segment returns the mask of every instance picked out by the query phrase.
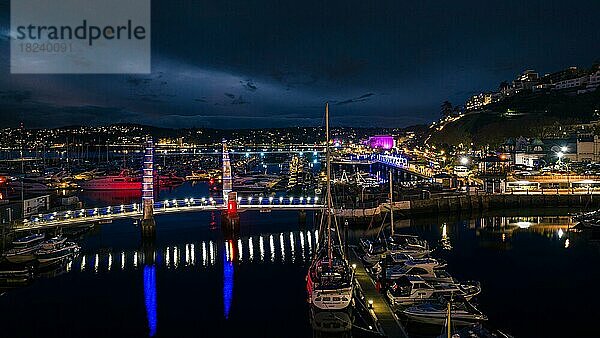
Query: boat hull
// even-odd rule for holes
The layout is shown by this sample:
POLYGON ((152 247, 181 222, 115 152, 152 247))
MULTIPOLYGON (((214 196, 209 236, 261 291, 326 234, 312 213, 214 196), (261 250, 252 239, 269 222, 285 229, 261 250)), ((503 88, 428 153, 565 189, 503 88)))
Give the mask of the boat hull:
POLYGON ((103 191, 106 190, 141 190, 142 185, 141 181, 139 182, 118 183, 102 182, 91 182, 87 181, 90 183, 80 183, 80 187, 85 190, 103 191))
MULTIPOLYGON (((413 321, 427 324, 438 325, 445 325, 447 317, 445 312, 435 313, 418 313, 403 312, 406 317, 413 321)), ((476 323, 481 322, 486 320, 486 318, 481 316, 475 315, 469 315, 467 314, 463 315, 452 313, 452 325, 470 325, 476 323)))
POLYGON ((312 306, 311 311, 311 325, 313 330, 329 334, 337 334, 345 332, 350 332, 352 329, 352 311, 348 309, 339 311, 324 311, 312 306))
POLYGON ((351 306, 353 290, 351 286, 346 288, 337 289, 329 290, 322 290, 316 289, 311 292, 310 300, 313 306, 314 306, 318 309, 325 310, 344 310, 351 306))
POLYGON ((79 246, 68 246, 70 247, 65 247, 58 250, 53 250, 49 252, 36 252, 36 258, 41 265, 45 265, 54 263, 54 262, 62 260, 70 257, 75 254, 79 251, 79 246))
POLYGON ((35 256, 33 252, 33 251, 30 253, 26 254, 10 255, 6 255, 5 258, 8 261, 12 263, 24 263, 29 262, 35 260, 35 256))

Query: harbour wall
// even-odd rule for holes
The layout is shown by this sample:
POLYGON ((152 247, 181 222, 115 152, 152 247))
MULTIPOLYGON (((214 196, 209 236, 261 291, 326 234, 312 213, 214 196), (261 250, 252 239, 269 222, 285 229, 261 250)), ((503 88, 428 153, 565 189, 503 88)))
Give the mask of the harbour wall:
MULTIPOLYGON (((481 195, 469 195, 434 197, 429 199, 394 202, 394 210, 396 215, 408 217, 415 215, 450 213, 481 212, 485 211, 554 208, 570 208, 576 211, 600 208, 600 195, 588 194, 538 194, 534 195, 514 194, 483 194, 481 195)), ((385 203, 375 208, 363 209, 351 209, 336 211, 336 215, 357 221, 381 217, 390 210, 389 204, 385 203)))
POLYGON ((558 208, 591 209, 600 207, 600 196, 596 196, 592 194, 567 194, 535 195, 492 194, 488 195, 471 195, 444 197, 410 201, 410 208, 398 211, 412 215, 428 213, 442 213, 446 212, 451 213, 467 211, 486 211, 508 209, 558 208))

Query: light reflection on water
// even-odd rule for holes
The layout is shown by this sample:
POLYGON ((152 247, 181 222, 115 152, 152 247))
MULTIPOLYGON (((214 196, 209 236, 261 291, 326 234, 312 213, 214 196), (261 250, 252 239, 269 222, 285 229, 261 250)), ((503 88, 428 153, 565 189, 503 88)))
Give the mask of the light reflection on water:
POLYGON ((144 276, 143 280, 144 286, 144 291, 145 305, 147 317, 149 332, 149 336, 151 337, 155 336, 157 328, 157 312, 156 279, 156 270, 155 265, 146 265, 144 268, 144 276))
MULTIPOLYGON (((96 249, 83 247, 83 253, 65 266, 68 275, 82 274, 99 280, 105 278, 107 274, 123 276, 143 266, 143 283, 147 326, 150 336, 157 334, 157 305, 156 290, 157 275, 161 285, 161 298, 165 295, 169 282, 162 283, 163 278, 181 273, 176 279, 190 279, 193 274, 214 271, 218 276, 218 284, 222 275, 222 294, 216 293, 223 306, 223 312, 217 311, 219 317, 233 323, 241 306, 240 299, 248 300, 247 296, 240 298, 247 290, 240 278, 248 278, 257 265, 275 268, 277 272, 284 271, 286 265, 293 265, 302 270, 311 257, 315 243, 316 233, 311 230, 276 231, 239 236, 232 240, 215 239, 174 241, 159 242, 150 252, 139 249, 127 249, 115 250, 100 246, 96 249), (195 264, 196 255, 203 260, 195 264), (150 263, 150 257, 157 257, 150 263)), ((460 273, 468 272, 470 279, 480 279, 484 287, 482 295, 498 302, 499 293, 494 294, 486 275, 470 262, 481 258, 463 255, 465 247, 475 247, 478 253, 499 254, 514 254, 520 248, 535 240, 538 247, 540 242, 554 244, 565 254, 588 244, 580 239, 580 235, 571 231, 573 224, 571 217, 537 217, 487 217, 457 222, 436 222, 420 225, 409 222, 407 227, 401 227, 406 223, 399 222, 398 230, 423 235, 433 247, 442 240, 453 243, 448 254, 456 256, 449 267, 460 273), (457 266, 458 258, 463 266, 457 266), (523 222, 527 222, 528 226, 523 228, 523 222), (487 246, 490 242, 497 246, 487 246)), ((494 313, 484 306, 483 310, 493 321, 502 314, 494 313)), ((355 229, 351 234, 354 240, 368 231, 355 229)), ((163 302, 168 306, 171 301, 161 300, 161 313, 165 312, 163 302)), ((160 336, 165 328, 165 321, 161 318, 160 336)), ((282 282, 287 284, 288 275, 283 274, 282 282)), ((542 260, 541 266, 554 265, 542 260)), ((550 260, 557 255, 539 258, 550 260)), ((509 276, 512 270, 505 270, 509 276)), ((175 311, 171 305, 168 311, 175 311)), ((512 312, 520 310, 511 308, 512 312)), ((374 233, 379 230, 375 226, 374 233)), ((214 285, 217 290, 220 285, 214 285)))
POLYGON ((234 250, 232 241, 227 241, 225 244, 225 250, 223 254, 223 297, 224 315, 225 319, 229 319, 229 315, 233 296, 234 281, 233 279, 234 269, 233 262, 234 250))
MULTIPOLYGON (((111 272, 113 264, 118 264, 121 270, 137 269, 140 264, 145 264, 147 258, 155 258, 156 264, 163 265, 168 269, 190 268, 196 266, 196 247, 201 248, 202 266, 215 266, 214 257, 216 253, 215 246, 213 241, 202 241, 170 246, 150 252, 151 257, 145 257, 144 253, 140 250, 113 252, 104 250, 94 253, 84 253, 69 262, 79 267, 79 272, 86 271, 87 257, 92 255, 94 262, 94 273, 111 272), (164 252, 164 255, 157 255, 157 251, 164 252), (207 251, 209 251, 210 257, 209 261, 207 251)), ((302 262, 307 261, 304 254, 305 238, 311 238, 311 231, 301 231, 280 233, 276 238, 274 234, 259 235, 260 259, 256 262, 263 263, 292 263, 298 260, 302 262), (269 237, 269 243, 265 254, 264 237, 269 237), (281 255, 279 260, 274 259, 277 253, 281 255), (276 247, 275 241, 279 241, 279 248, 276 247), (298 241, 300 250, 296 251, 298 245, 298 241), (270 257, 266 261, 265 257, 270 257)), ((252 236, 247 238, 239 238, 235 241, 231 240, 223 241, 223 249, 228 261, 239 263, 254 261, 255 249, 252 236), (243 245, 247 240, 248 246, 243 245)), ((315 244, 309 242, 309 246, 315 244)))

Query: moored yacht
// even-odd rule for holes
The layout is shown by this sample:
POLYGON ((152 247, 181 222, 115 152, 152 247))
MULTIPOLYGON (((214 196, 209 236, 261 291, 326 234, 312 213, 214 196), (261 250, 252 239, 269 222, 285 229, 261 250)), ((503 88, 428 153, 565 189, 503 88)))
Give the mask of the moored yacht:
POLYGON ((79 182, 79 186, 85 190, 141 190, 142 184, 142 178, 139 176, 133 176, 126 170, 122 170, 119 175, 114 175, 104 176, 92 179, 87 181, 83 181, 79 182))
MULTIPOLYGON (((361 258, 366 265, 374 265, 387 255, 402 254, 409 255, 414 258, 419 258, 428 256, 431 252, 427 241, 422 239, 417 236, 405 234, 394 234, 394 214, 392 209, 390 212, 390 227, 391 235, 386 238, 382 237, 372 240, 364 238, 360 240, 360 246, 364 254, 361 258)), ((393 184, 390 172, 390 187, 389 189, 390 201, 393 201, 393 184)), ((380 232, 383 230, 383 223, 380 232)))
MULTIPOLYGON (((446 323, 448 315, 448 302, 442 298, 439 301, 422 303, 408 308, 402 311, 402 314, 414 321, 436 325, 443 325, 446 323)), ((468 325, 487 320, 487 317, 480 311, 467 301, 463 301, 454 301, 450 302, 450 315, 453 325, 468 325)))
POLYGON ((405 263, 391 266, 385 268, 384 276, 388 280, 392 280, 397 279, 403 276, 412 275, 416 275, 422 277, 424 280, 434 282, 441 282, 454 283, 455 281, 448 272, 444 269, 446 265, 445 263, 432 258, 423 258, 419 259, 407 260, 405 263))
POLYGON ((44 238, 44 234, 34 234, 18 239, 12 242, 12 248, 4 252, 4 256, 9 262, 16 263, 20 263, 30 261, 35 258, 34 253, 36 250, 40 248, 41 243, 44 238))
POLYGON ((52 263, 59 260, 70 257, 80 251, 80 246, 73 242, 65 242, 48 249, 44 248, 40 249, 35 252, 35 256, 40 264, 47 264, 52 263))
POLYGON ((58 235, 42 242, 41 244, 41 248, 44 249, 49 250, 55 248, 60 245, 64 243, 66 241, 66 237, 58 235))
POLYGON ((443 296, 460 296, 467 300, 469 300, 481 292, 481 285, 477 282, 453 283, 429 283, 419 276, 412 275, 408 275, 395 280, 387 290, 386 295, 392 306, 399 306, 412 304, 422 302, 443 296))
POLYGON ((409 255, 401 253, 395 253, 393 254, 388 254, 378 262, 372 266, 369 270, 372 275, 376 276, 380 275, 384 266, 387 267, 387 266, 400 265, 410 260, 413 260, 413 257, 409 255))
POLYGON ((329 112, 327 103, 326 108, 326 151, 327 155, 326 159, 327 163, 326 169, 327 173, 327 197, 326 222, 321 221, 320 234, 321 243, 320 248, 316 253, 309 268, 307 276, 307 289, 309 296, 309 302, 319 309, 326 310, 340 310, 347 309, 352 302, 352 298, 354 289, 354 270, 350 265, 342 249, 342 245, 337 222, 332 223, 332 216, 331 175, 331 167, 329 133, 329 112))

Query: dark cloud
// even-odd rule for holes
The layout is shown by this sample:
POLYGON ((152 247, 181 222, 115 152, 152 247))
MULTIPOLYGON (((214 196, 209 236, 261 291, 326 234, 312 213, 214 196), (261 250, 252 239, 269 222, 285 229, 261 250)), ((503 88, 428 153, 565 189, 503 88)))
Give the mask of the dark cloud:
POLYGON ((333 122, 345 125, 399 126, 427 122, 439 116, 439 106, 445 99, 460 105, 471 93, 496 89, 501 80, 511 80, 524 69, 537 69, 541 74, 572 66, 589 66, 600 54, 599 1, 583 0, 576 4, 557 0, 454 1, 442 2, 435 0, 409 1, 386 0, 376 1, 284 1, 266 0, 261 3, 233 0, 226 5, 206 0, 152 0, 152 75, 10 75, 9 1, 0 1, 0 120, 11 126, 25 120, 26 125, 131 122, 185 127, 192 125, 221 126, 229 128, 321 124, 324 102, 330 101, 333 122))
POLYGON ((252 80, 246 80, 244 81, 240 81, 244 89, 251 91, 255 91, 258 89, 257 87, 252 80))
POLYGON ((373 93, 367 93, 355 98, 348 99, 341 101, 337 102, 333 101, 336 105, 344 105, 352 103, 356 103, 368 101, 368 100, 371 96, 376 95, 373 93))

